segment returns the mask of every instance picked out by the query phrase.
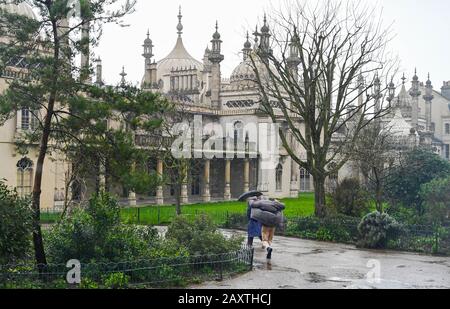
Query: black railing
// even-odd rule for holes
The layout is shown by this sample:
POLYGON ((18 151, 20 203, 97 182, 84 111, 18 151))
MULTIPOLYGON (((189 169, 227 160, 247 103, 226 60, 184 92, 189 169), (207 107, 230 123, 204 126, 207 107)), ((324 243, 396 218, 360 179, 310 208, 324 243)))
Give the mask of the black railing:
POLYGON ((223 254, 179 257, 111 263, 97 263, 81 264, 80 273, 81 283, 77 285, 67 284, 67 275, 71 269, 62 264, 51 264, 38 267, 31 265, 6 265, 0 266, 0 288, 22 288, 32 284, 33 287, 52 288, 60 288, 75 287, 85 288, 93 285, 102 288, 111 288, 111 276, 117 275, 124 280, 125 287, 174 287, 202 281, 222 280, 232 275, 253 270, 253 248, 244 247, 237 251, 223 254))

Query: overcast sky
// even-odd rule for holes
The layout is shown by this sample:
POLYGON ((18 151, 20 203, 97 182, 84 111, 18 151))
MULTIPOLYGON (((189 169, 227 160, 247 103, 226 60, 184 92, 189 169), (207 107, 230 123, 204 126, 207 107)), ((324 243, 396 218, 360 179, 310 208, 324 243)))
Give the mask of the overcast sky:
MULTIPOLYGON (((100 44, 95 50, 96 55, 100 55, 103 61, 105 81, 110 84, 119 83, 122 64, 128 74, 127 80, 136 83, 141 80, 144 72, 144 60, 142 56, 142 45, 148 29, 154 45, 154 53, 157 61, 165 57, 173 48, 177 39, 178 7, 182 6, 183 39, 185 46, 192 56, 201 61, 205 49, 213 34, 215 21, 219 20, 219 31, 222 36, 225 59, 222 63, 222 77, 228 77, 241 60, 240 51, 245 41, 245 33, 247 29, 252 31, 258 21, 260 25, 264 11, 270 16, 270 4, 277 5, 283 0, 166 0, 160 1, 138 0, 135 12, 124 20, 130 26, 124 28, 114 25, 104 26, 104 33, 100 44)), ((407 79, 411 77, 416 66, 421 81, 425 81, 429 71, 435 89, 440 90, 443 80, 450 80, 450 0, 444 0, 367 0, 363 0, 378 4, 383 10, 385 24, 394 23, 393 30, 397 35, 390 48, 399 54, 401 61, 401 70, 405 72, 407 79)))

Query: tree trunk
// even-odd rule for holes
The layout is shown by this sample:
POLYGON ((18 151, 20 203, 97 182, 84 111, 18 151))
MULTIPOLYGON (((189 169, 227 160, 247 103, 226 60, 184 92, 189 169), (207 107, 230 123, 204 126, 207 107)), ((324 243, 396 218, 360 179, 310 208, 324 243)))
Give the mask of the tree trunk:
POLYGON ((177 183, 175 187, 176 205, 176 212, 177 216, 180 216, 182 214, 181 207, 181 188, 182 184, 181 183, 177 183))
POLYGON ((33 241, 35 253, 35 259, 40 272, 41 272, 47 263, 43 243, 40 221, 40 202, 42 182, 43 172, 43 168, 46 155, 51 128, 51 123, 53 112, 54 100, 50 99, 50 101, 45 121, 39 149, 39 154, 36 166, 36 170, 33 189, 32 198, 33 222, 33 241))
POLYGON ((314 185, 315 191, 315 216, 321 218, 325 217, 326 215, 326 209, 325 188, 325 178, 321 176, 313 176, 314 185))

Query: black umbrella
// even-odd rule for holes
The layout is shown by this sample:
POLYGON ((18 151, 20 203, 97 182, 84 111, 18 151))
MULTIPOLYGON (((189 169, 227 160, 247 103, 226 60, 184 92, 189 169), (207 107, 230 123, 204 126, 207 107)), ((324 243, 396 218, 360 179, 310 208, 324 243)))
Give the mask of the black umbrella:
POLYGON ((259 191, 251 191, 246 193, 245 193, 240 196, 238 200, 238 201, 243 202, 244 202, 248 199, 252 197, 258 197, 263 195, 263 193, 259 191))

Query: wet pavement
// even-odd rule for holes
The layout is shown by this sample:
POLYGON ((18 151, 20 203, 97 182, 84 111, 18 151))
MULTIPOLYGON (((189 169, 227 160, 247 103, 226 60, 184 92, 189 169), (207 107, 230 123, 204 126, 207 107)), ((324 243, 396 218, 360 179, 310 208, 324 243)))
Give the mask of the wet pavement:
MULTIPOLYGON (((282 237, 276 237, 274 244, 274 253, 271 261, 266 260, 266 254, 259 241, 255 240, 255 262, 253 271, 231 279, 220 282, 210 282, 190 287, 195 289, 199 288, 208 289, 390 289, 439 288, 450 289, 450 257, 437 257, 404 252, 361 250, 349 245, 320 242, 282 237)), ((245 234, 241 232, 229 231, 223 231, 227 236, 232 233, 245 234)))

